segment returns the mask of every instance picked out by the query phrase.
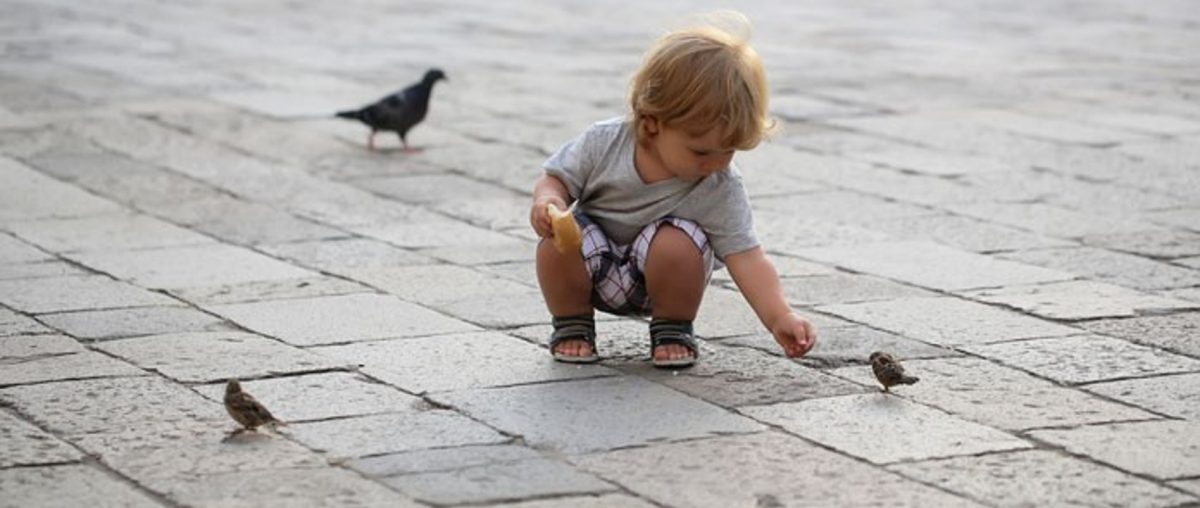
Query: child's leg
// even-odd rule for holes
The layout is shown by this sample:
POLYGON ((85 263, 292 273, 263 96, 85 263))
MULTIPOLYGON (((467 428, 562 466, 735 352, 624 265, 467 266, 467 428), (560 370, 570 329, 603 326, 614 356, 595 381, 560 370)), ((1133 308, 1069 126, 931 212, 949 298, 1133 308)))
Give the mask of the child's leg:
MULTIPOLYGON (((650 244, 644 271, 647 292, 651 301, 653 318, 683 321, 692 321, 695 317, 703 295, 707 278, 705 263, 702 253, 690 236, 679 228, 664 223, 659 228, 650 244)), ((651 352, 656 360, 677 360, 691 357, 693 353, 681 344, 665 344, 651 352)))
MULTIPOLYGON (((552 241, 543 240, 538 244, 536 261, 538 278, 542 293, 552 316, 557 317, 592 315, 594 310, 590 300, 592 284, 581 253, 577 251, 563 255, 555 249, 552 241)), ((569 340, 560 341, 554 352, 564 355, 586 357, 592 355, 592 348, 583 340, 569 340)))

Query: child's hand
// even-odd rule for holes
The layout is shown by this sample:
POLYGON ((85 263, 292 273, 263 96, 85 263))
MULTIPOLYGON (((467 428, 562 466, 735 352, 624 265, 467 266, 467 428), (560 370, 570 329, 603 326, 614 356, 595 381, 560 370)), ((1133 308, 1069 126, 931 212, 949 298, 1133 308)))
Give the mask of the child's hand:
POLYGON ((771 329, 771 333, 789 358, 797 358, 802 357, 810 351, 816 344, 816 333, 812 325, 808 320, 793 313, 790 313, 778 319, 771 329))
POLYGON ((548 205, 553 204, 560 209, 566 210, 567 206, 564 200, 557 196, 544 196, 535 199, 531 210, 530 219, 533 228, 539 237, 544 238, 553 238, 553 232, 551 220, 548 211, 548 205))

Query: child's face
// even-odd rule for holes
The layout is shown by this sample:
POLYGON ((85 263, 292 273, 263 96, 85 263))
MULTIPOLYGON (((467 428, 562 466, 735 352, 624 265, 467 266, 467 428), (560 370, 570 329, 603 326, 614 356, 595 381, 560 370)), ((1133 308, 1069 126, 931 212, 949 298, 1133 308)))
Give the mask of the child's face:
POLYGON ((714 128, 703 134, 695 135, 680 128, 663 127, 651 139, 666 170, 678 178, 688 181, 695 181, 728 167, 735 153, 734 149, 721 147, 721 129, 714 128))

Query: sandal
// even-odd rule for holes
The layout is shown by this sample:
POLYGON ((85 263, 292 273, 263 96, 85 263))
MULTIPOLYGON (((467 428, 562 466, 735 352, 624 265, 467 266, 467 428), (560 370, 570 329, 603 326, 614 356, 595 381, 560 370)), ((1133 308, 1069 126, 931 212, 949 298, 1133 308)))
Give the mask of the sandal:
POLYGON ((595 329, 594 318, 588 314, 579 316, 560 317, 553 317, 552 322, 554 329, 549 342, 549 347, 553 357, 557 361, 568 363, 594 363, 600 360, 595 342, 595 329), (567 355, 555 352, 555 347, 564 340, 583 340, 590 346, 592 353, 588 356, 567 355))
POLYGON ((692 321, 661 320, 655 319, 650 323, 651 353, 652 362, 655 367, 689 367, 695 364, 699 356, 699 346, 693 334, 692 321), (676 359, 662 360, 654 359, 653 353, 660 345, 683 345, 693 353, 691 357, 676 359))

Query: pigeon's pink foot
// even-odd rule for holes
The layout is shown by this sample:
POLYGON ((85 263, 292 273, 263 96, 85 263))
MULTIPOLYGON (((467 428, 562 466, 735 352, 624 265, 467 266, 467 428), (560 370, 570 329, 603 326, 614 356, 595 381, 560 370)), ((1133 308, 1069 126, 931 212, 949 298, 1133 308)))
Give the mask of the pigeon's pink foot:
POLYGON ((402 151, 407 154, 418 154, 423 152, 423 148, 417 148, 405 147, 402 151))

